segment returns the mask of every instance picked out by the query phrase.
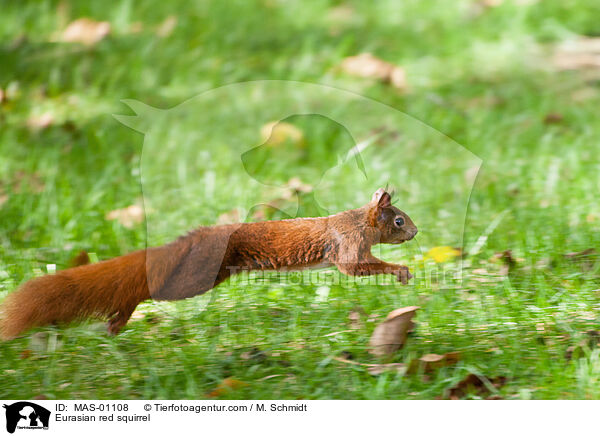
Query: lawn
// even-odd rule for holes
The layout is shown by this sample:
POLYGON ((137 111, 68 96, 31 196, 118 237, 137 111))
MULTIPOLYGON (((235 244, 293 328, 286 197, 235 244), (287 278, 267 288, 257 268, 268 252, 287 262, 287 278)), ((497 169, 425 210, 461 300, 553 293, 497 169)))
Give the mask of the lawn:
POLYGON ((466 390, 460 398, 551 399, 600 399, 600 152, 600 124, 597 119, 600 96, 600 4, 582 0, 345 2, 253 1, 225 2, 62 2, 1 3, 0 36, 0 300, 28 278, 65 267, 83 249, 96 261, 166 242, 199 225, 335 213, 364 205, 379 186, 394 187, 396 206, 410 214, 420 231, 413 242, 373 250, 384 259, 408 264, 416 278, 406 287, 388 280, 349 280, 332 268, 320 274, 242 274, 202 296, 181 302, 143 302, 120 336, 108 337, 102 323, 91 321, 67 327, 43 327, 0 345, 0 398, 93 399, 198 399, 210 396, 227 399, 427 399, 450 397, 450 389, 470 374, 498 383, 466 390), (460 353, 457 361, 432 371, 370 373, 362 363, 380 363, 369 351, 369 336, 391 310, 419 305, 406 345, 385 361, 409 365, 426 354, 460 353), (403 69, 407 85, 399 87, 375 78, 358 77, 343 70, 344 59, 367 52, 403 69), (110 22, 110 34, 89 45, 59 41, 66 25, 81 17, 110 22), (282 120, 282 139, 263 135, 266 123, 282 120), (146 215, 112 217, 132 206, 146 215), (213 391, 227 378, 234 389, 213 391), (361 143, 360 159, 348 152, 361 143), (583 37, 598 44, 590 53, 583 37))

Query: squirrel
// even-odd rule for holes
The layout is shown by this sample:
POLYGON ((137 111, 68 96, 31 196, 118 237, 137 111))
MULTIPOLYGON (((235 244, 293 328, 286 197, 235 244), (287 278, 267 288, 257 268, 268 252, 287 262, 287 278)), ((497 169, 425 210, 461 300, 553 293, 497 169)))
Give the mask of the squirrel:
POLYGON ((0 337, 6 341, 33 327, 59 323, 65 323, 90 317, 108 317, 107 331, 115 336, 125 325, 138 304, 151 298, 157 300, 179 300, 205 293, 236 273, 251 270, 288 270, 334 266, 343 273, 355 276, 382 274, 393 274, 404 285, 413 277, 406 266, 388 263, 378 259, 371 254, 371 247, 378 243, 399 244, 414 238, 418 230, 406 213, 391 205, 391 196, 385 189, 378 189, 365 206, 325 217, 303 218, 201 227, 168 244, 137 251, 101 262, 85 264, 29 280, 14 292, 8 295, 0 308, 0 337))

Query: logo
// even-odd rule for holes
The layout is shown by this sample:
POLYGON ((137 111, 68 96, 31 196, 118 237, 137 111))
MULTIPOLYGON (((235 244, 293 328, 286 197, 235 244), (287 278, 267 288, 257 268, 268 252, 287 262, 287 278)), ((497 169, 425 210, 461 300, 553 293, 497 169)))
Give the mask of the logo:
POLYGON ((6 428, 9 433, 14 433, 16 429, 41 429, 48 430, 49 422, 51 412, 43 407, 31 402, 22 401, 8 405, 4 404, 3 406, 6 410, 6 428))

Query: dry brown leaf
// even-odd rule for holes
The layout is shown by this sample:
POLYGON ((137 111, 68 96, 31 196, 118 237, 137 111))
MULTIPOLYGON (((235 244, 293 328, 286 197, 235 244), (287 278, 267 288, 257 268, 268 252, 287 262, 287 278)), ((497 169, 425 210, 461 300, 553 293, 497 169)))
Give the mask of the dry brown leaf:
POLYGON ((156 30, 156 34, 160 37, 166 37, 172 34, 177 25, 178 20, 176 16, 170 15, 158 26, 156 30))
POLYGON ((406 89, 406 76, 403 68, 382 60, 374 56, 370 53, 363 53, 356 56, 347 57, 342 61, 341 68, 347 74, 359 77, 374 79, 391 84, 395 87, 401 89, 406 89))
POLYGON ((111 30, 110 22, 104 21, 100 22, 84 17, 71 22, 63 32, 60 39, 64 42, 68 42, 81 43, 90 46, 96 44, 110 34, 111 30))
POLYGON ((4 102, 5 96, 5 94, 2 88, 0 88, 0 104, 4 102))
POLYGON ((448 390, 447 394, 450 399, 459 399, 463 397, 469 392, 474 391, 477 395, 481 396, 489 393, 493 393, 490 388, 498 389, 504 385, 507 381, 506 377, 499 376, 492 379, 488 379, 485 377, 470 373, 455 386, 448 390))
POLYGON ((261 126, 260 133, 261 139, 264 144, 272 146, 278 146, 288 141, 297 145, 302 145, 304 138, 304 134, 302 130, 290 123, 279 121, 273 121, 261 126))
POLYGON ((460 352, 450 352, 442 355, 436 354, 427 354, 416 360, 414 360, 410 363, 408 371, 410 373, 415 373, 421 368, 424 373, 429 373, 442 367, 454 365, 460 360, 460 352))
POLYGON ((244 382, 230 377, 221 381, 217 387, 206 395, 212 398, 219 397, 233 390, 239 389, 250 385, 244 382))
POLYGON ((369 344, 371 348, 369 351, 372 354, 379 356, 385 356, 393 353, 400 349, 404 343, 408 332, 412 325, 411 321, 414 316, 418 306, 410 306, 403 308, 397 309, 389 313, 384 322, 383 322, 376 327, 370 339, 369 344))
POLYGON ((137 224, 141 223, 144 219, 144 212, 141 206, 137 205, 132 205, 125 208, 121 209, 114 210, 107 213, 105 218, 108 220, 116 220, 120 222, 124 227, 129 228, 133 228, 137 224))
POLYGON ((548 125, 553 124, 559 124, 564 120, 564 116, 560 113, 556 112, 551 112, 546 115, 543 120, 544 124, 548 125))

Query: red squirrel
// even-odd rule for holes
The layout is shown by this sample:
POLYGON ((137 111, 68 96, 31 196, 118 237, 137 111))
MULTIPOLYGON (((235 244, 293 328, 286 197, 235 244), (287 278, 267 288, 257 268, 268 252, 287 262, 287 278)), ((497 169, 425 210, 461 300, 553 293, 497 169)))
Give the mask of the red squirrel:
POLYGON ((74 267, 30 280, 8 296, 0 307, 0 337, 6 341, 33 327, 99 316, 108 318, 108 333, 115 335, 125 325, 138 304, 150 298, 158 300, 178 300, 205 293, 237 272, 252 270, 286 270, 335 266, 343 273, 356 276, 380 274, 392 274, 405 285, 412 276, 406 266, 388 263, 378 259, 371 254, 371 247, 377 243, 400 244, 413 238, 418 230, 408 215, 391 205, 391 195, 383 189, 378 189, 366 206, 325 217, 305 218, 203 227, 197 229, 169 244, 138 251, 108 260, 74 267))

